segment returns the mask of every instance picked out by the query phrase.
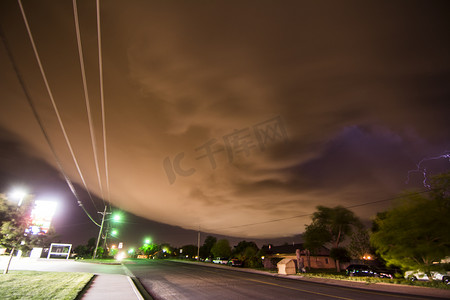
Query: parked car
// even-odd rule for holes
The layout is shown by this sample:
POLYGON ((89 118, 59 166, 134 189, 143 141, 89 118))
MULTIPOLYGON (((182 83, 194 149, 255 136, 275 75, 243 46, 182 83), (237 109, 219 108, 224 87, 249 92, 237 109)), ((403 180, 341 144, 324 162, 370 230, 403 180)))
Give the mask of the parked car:
POLYGON ((434 270, 430 271, 431 279, 426 272, 420 270, 410 271, 405 272, 405 278, 412 281, 441 281, 445 284, 450 285, 450 271, 447 269, 441 269, 439 270, 434 270))
POLYGON ((241 267, 243 266, 243 262, 237 259, 233 259, 229 260, 227 264, 234 267, 241 267))
POLYGON ((385 278, 393 279, 395 277, 395 273, 399 273, 394 270, 383 268, 376 267, 378 268, 374 268, 374 270, 376 273, 376 277, 385 278))
POLYGON ((349 265, 346 269, 346 274, 351 277, 356 276, 379 277, 378 276, 378 274, 374 268, 370 266, 361 264, 351 264, 353 265, 349 265))
POLYGON ((228 263, 228 259, 218 257, 212 261, 214 262, 212 263, 221 264, 226 264, 228 263))

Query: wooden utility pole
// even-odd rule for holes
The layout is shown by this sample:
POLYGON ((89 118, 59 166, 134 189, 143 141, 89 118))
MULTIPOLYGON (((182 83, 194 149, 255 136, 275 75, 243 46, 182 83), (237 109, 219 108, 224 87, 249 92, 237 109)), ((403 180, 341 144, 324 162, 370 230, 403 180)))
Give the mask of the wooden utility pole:
POLYGON ((105 219, 105 217, 107 214, 111 214, 111 212, 106 212, 107 207, 105 204, 104 210, 103 212, 99 212, 97 213, 102 214, 102 220, 96 245, 93 255, 93 259, 95 259, 97 252, 98 248, 102 233, 104 223, 105 219))
POLYGON ((200 225, 198 230, 198 234, 197 249, 198 247, 197 252, 197 260, 200 261, 200 255, 199 257, 200 247, 200 225))

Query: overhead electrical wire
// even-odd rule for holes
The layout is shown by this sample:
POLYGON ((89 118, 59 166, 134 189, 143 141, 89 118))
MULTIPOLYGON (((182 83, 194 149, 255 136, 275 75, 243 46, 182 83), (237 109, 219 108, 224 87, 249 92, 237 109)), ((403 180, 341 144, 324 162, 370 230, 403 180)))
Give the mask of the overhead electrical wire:
POLYGON ((73 7, 75 27, 80 65, 83 87, 84 94, 88 118, 89 128, 91 139, 92 148, 94 157, 94 161, 102 200, 104 205, 106 206, 104 199, 103 187, 102 185, 97 154, 96 140, 94 127, 93 124, 87 84, 83 52, 80 33, 78 11, 76 1, 77 0, 73 0, 73 7))
POLYGON ((90 193, 83 175, 77 160, 66 131, 54 99, 53 94, 51 90, 44 70, 35 44, 27 18, 21 0, 18 0, 18 2, 20 9, 33 50, 36 59, 42 76, 53 107, 59 123, 61 129, 68 147, 77 170, 83 184, 88 194, 90 199, 96 210, 98 210, 92 197, 91 193, 90 193))
MULTIPOLYGON (((299 218, 306 217, 313 215, 313 213, 307 213, 309 214, 305 214, 288 217, 269 220, 268 221, 264 221, 233 226, 221 228, 217 228, 214 230, 225 229, 229 229, 245 227, 249 226, 258 225, 277 222, 282 221, 299 218)), ((393 200, 402 198, 405 196, 395 196, 397 197, 393 197, 385 199, 368 202, 345 207, 346 209, 352 208, 369 205, 393 200)), ((419 194, 426 193, 430 192, 430 190, 423 190, 425 191, 421 191, 413 193, 413 195, 419 194)))
MULTIPOLYGON (((108 157, 107 152, 106 129, 106 116, 104 98, 103 70, 102 45, 101 32, 100 9, 100 0, 96 0, 97 24, 97 33, 98 49, 99 71, 100 96, 101 103, 102 121, 103 144, 104 154, 105 173, 106 189, 106 198, 109 204, 110 202, 110 189, 109 174, 108 157)), ((110 203, 109 205, 109 210, 111 210, 110 203)))
POLYGON ((88 217, 95 225, 100 226, 92 217, 83 205, 76 191, 74 186, 64 170, 61 162, 57 155, 54 147, 46 131, 42 121, 39 115, 28 91, 15 61, 13 55, 3 31, 0 26, 0 34, 6 50, 8 56, 11 62, 13 68, 15 72, 20 85, 25 95, 27 101, 32 110, 34 116, 39 126, 50 149, 59 169, 71 191, 77 200, 78 205, 80 206, 88 217))

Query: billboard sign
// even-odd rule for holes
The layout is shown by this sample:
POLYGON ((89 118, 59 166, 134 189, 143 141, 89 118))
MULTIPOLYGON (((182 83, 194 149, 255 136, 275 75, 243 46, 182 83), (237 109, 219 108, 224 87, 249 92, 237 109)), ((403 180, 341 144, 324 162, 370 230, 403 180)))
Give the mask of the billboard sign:
POLYGON ((28 233, 42 235, 47 233, 50 227, 53 216, 56 210, 57 203, 52 201, 43 201, 37 200, 39 201, 35 201, 35 205, 31 213, 31 225, 27 231, 28 233))

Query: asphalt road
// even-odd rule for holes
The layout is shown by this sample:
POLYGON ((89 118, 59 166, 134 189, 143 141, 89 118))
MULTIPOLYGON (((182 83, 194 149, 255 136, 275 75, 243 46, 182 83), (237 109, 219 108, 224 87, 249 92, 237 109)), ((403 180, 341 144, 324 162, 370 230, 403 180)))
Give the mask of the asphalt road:
POLYGON ((303 281, 257 274, 241 272, 231 269, 215 268, 193 264, 187 264, 171 261, 155 261, 138 262, 125 265, 141 282, 144 287, 154 299, 212 299, 216 300, 221 299, 356 299, 360 300, 369 299, 381 299, 385 300, 396 299, 444 299, 436 298, 358 289, 313 282, 303 281))

